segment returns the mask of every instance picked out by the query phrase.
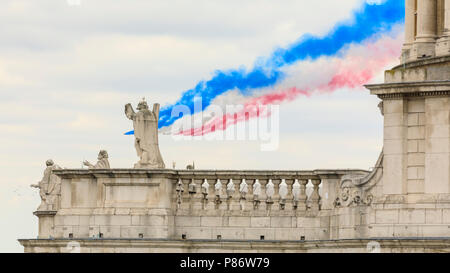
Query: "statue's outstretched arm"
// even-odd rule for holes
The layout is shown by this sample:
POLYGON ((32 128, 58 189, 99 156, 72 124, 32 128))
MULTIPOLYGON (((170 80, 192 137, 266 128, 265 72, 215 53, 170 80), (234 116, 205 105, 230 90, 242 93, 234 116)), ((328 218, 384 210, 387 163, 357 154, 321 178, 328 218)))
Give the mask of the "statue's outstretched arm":
POLYGON ((134 118, 135 114, 135 113, 130 103, 129 103, 125 105, 125 114, 128 119, 132 120, 134 118))
POLYGON ((88 167, 91 168, 95 166, 88 161, 83 161, 83 164, 88 167))
POLYGON ((153 111, 155 115, 157 120, 159 119, 159 115, 160 105, 159 103, 155 103, 153 106, 153 111))

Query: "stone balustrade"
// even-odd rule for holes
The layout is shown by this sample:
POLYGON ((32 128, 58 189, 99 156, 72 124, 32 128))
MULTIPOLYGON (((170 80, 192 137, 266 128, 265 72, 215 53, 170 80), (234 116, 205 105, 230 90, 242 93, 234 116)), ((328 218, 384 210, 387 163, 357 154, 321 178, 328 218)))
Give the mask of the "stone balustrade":
POLYGON ((294 171, 221 171, 195 170, 186 171, 182 170, 177 172, 173 196, 176 204, 175 209, 177 215, 206 215, 210 216, 217 215, 275 215, 279 214, 286 215, 316 215, 321 209, 331 209, 336 193, 339 180, 344 174, 353 173, 365 174, 367 172, 356 170, 343 171, 338 170, 294 171))
POLYGON ((135 200, 131 207, 162 207, 159 203, 163 202, 166 209, 171 209, 181 215, 227 212, 232 211, 252 213, 272 211, 277 212, 317 212, 323 209, 329 209, 336 195, 337 185, 342 176, 348 174, 366 174, 366 171, 356 170, 325 170, 303 171, 248 171, 188 170, 147 170, 125 169, 95 170, 71 170, 63 169, 54 172, 62 178, 62 209, 93 207, 102 208, 127 206, 126 200, 135 200), (89 193, 89 198, 84 197, 81 204, 75 197, 84 196, 83 192, 89 193), (141 195, 145 191, 150 191, 145 195, 141 195), (149 200, 147 196, 155 196, 149 200), (141 204, 136 201, 143 199, 141 204))
POLYGON ((282 175, 267 176, 241 175, 246 178, 231 178, 223 174, 220 178, 190 178, 186 176, 181 176, 176 183, 175 190, 176 210, 183 214, 195 212, 197 214, 201 213, 206 210, 211 211, 229 211, 233 210, 242 211, 308 211, 306 210, 317 211, 321 209, 321 197, 319 191, 322 181, 319 176, 309 175, 300 175, 296 178, 289 177, 284 179, 282 175), (309 190, 307 195, 307 186, 309 190))

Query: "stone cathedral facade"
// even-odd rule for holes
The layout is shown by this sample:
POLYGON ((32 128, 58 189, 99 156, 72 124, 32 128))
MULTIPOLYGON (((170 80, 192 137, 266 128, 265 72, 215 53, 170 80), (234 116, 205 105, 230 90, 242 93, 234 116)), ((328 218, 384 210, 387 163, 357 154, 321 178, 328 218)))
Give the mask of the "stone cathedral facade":
MULTIPOLYGON (((156 166, 165 166, 160 158, 152 159, 145 146, 138 146, 143 140, 137 140, 136 149, 142 153, 140 164, 131 169, 109 169, 106 150, 100 152, 97 164, 85 163, 90 169, 62 169, 50 162, 39 185, 42 203, 34 214, 39 218, 39 235, 37 239, 18 239, 26 252, 70 252, 75 245, 80 252, 364 252, 375 246, 380 252, 435 252, 450 251, 450 0, 406 0, 405 42, 400 65, 385 72, 385 83, 365 86, 382 101, 379 106, 384 117, 384 147, 372 171, 354 170, 342 170, 248 171, 145 168, 152 162, 156 166)), ((160 107, 156 104, 151 112, 145 102, 140 102, 137 113, 128 105, 126 116, 138 123, 135 127, 150 135, 160 107)), ((154 149, 155 135, 147 146, 154 149)))

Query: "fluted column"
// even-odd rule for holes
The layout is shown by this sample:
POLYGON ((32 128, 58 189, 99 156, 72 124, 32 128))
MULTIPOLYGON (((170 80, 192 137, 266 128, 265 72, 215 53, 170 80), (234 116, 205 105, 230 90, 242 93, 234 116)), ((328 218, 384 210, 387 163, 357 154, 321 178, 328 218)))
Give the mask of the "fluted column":
POLYGON ((418 0, 418 4, 417 11, 418 15, 417 22, 417 33, 416 42, 426 42, 424 43, 434 42, 436 37, 437 23, 437 13, 436 7, 437 9, 437 4, 436 0, 418 0))
POLYGON ((404 50, 410 49, 415 39, 415 0, 406 0, 405 3, 405 40, 404 44, 403 49, 404 50))

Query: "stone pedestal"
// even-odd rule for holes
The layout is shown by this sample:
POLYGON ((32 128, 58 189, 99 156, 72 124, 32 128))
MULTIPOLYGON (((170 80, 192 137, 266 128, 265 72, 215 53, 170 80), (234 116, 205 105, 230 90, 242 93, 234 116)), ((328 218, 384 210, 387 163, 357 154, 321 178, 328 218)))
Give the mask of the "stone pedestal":
POLYGON ((113 170, 60 170, 55 172, 61 179, 61 208, 56 212, 48 213, 40 211, 35 213, 39 218, 40 225, 39 232, 39 238, 47 237, 60 238, 168 238, 173 235, 173 208, 174 204, 172 172, 168 171, 128 169, 113 170))
POLYGON ((54 236, 53 235, 54 223, 54 216, 56 215, 57 211, 37 211, 32 214, 36 215, 39 219, 39 233, 38 238, 41 239, 49 239, 54 236))
POLYGON ((446 36, 448 37, 443 37, 437 40, 436 45, 436 56, 443 56, 450 55, 450 36, 446 36))

